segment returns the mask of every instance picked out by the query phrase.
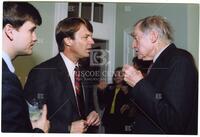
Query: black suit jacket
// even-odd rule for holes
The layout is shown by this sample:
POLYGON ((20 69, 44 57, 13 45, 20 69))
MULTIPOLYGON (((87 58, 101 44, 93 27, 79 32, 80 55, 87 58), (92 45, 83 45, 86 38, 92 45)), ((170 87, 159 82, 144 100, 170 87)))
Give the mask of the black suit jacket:
POLYGON ((28 107, 24 98, 23 93, 22 87, 20 82, 16 75, 10 71, 4 60, 2 60, 2 105, 1 120, 2 118, 1 124, 2 128, 2 132, 43 132, 39 129, 37 129, 33 130, 32 127, 29 117, 28 107))
POLYGON ((194 64, 192 56, 187 52, 183 50, 176 48, 174 44, 172 44, 165 49, 157 59, 154 64, 148 76, 137 83, 131 90, 129 94, 133 100, 140 110, 140 112, 136 118, 135 123, 135 129, 136 133, 143 133, 147 134, 151 133, 156 134, 156 133, 175 134, 197 134, 197 125, 198 85, 198 76, 196 68, 194 64))
MULTIPOLYGON (((78 110, 75 97, 74 91, 68 71, 60 54, 57 55, 57 56, 49 60, 44 62, 33 68, 29 74, 27 81, 25 85, 24 90, 25 96, 28 101, 30 101, 34 98, 40 98, 40 103, 43 104, 47 104, 48 112, 48 118, 50 121, 50 132, 54 132, 60 133, 69 132, 68 127, 74 121, 80 120, 81 118, 78 113, 78 110)), ((84 94, 85 102, 85 108, 86 116, 93 110, 92 95, 92 91, 88 91, 89 85, 83 81, 82 82, 82 86, 84 94)))

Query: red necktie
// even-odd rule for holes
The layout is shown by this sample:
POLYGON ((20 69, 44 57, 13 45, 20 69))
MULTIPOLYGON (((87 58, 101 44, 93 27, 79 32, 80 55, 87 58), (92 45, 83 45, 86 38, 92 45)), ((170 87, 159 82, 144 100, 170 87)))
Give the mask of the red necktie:
POLYGON ((80 90, 81 86, 80 79, 80 72, 79 67, 76 66, 75 69, 75 86, 76 94, 79 95, 80 95, 80 90))
POLYGON ((81 80, 79 67, 76 66, 75 69, 75 89, 76 93, 77 103, 79 114, 83 119, 84 117, 84 102, 82 90, 81 85, 81 80))

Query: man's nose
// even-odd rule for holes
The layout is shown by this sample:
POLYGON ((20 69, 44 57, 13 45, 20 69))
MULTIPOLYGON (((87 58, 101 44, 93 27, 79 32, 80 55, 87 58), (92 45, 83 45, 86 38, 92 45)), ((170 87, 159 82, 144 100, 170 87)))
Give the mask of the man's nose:
POLYGON ((32 39, 35 43, 37 40, 37 36, 35 32, 32 34, 32 39))
POLYGON ((132 50, 133 49, 137 48, 137 45, 135 41, 133 41, 132 44, 131 48, 132 46, 132 50))
POLYGON ((92 46, 94 43, 95 43, 92 37, 91 39, 90 37, 89 42, 92 46))

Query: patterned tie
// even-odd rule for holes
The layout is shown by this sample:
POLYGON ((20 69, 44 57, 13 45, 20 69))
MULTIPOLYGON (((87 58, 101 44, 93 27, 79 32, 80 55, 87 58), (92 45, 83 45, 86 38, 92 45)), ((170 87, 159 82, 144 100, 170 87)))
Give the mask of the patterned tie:
POLYGON ((80 71, 78 66, 76 66, 74 70, 75 72, 75 86, 76 94, 79 95, 80 95, 80 90, 81 86, 80 79, 80 71))
POLYGON ((83 118, 85 118, 85 115, 84 110, 85 110, 84 106, 84 102, 82 90, 81 85, 81 80, 79 67, 76 66, 75 69, 75 91, 76 93, 77 105, 80 117, 83 118))

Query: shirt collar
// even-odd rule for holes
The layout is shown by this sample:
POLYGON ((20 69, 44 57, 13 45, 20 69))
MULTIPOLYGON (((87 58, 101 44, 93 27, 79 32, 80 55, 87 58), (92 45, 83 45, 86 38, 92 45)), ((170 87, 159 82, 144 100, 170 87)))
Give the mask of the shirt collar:
POLYGON ((78 67, 78 63, 76 64, 73 63, 69 58, 65 56, 63 52, 60 52, 61 57, 62 57, 67 68, 69 72, 70 75, 74 70, 77 65, 78 67))
POLYGON ((15 72, 15 70, 11 60, 9 56, 6 52, 2 51, 2 57, 5 62, 7 65, 10 71, 13 73, 15 72))

